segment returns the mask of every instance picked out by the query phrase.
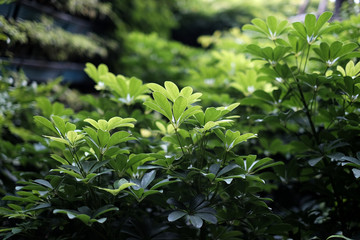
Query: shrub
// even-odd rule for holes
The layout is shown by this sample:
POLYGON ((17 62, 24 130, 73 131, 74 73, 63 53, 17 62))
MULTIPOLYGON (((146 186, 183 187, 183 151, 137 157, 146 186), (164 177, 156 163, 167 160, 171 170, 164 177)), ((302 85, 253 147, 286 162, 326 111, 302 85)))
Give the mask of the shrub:
POLYGON ((357 139, 359 132, 359 79, 360 64, 353 61, 360 56, 357 44, 346 41, 327 42, 326 33, 336 29, 336 24, 327 24, 332 14, 327 11, 317 18, 313 15, 307 15, 304 23, 297 22, 289 26, 286 21, 279 21, 271 16, 265 21, 255 18, 250 25, 246 25, 243 29, 255 32, 273 45, 266 42, 265 46, 252 44, 248 45, 247 50, 262 67, 261 78, 266 79, 274 85, 275 89, 269 92, 257 90, 249 97, 242 100, 241 103, 261 109, 263 113, 250 117, 263 128, 258 134, 263 147, 270 155, 281 154, 286 163, 285 167, 280 167, 275 171, 282 175, 281 192, 275 200, 276 205, 285 212, 285 220, 293 223, 292 237, 305 239, 316 236, 322 238, 340 232, 349 237, 357 237, 360 229, 358 217, 353 215, 353 211, 360 208, 358 199, 353 193, 359 191, 359 147, 357 139), (290 212, 286 210, 287 203, 281 202, 285 195, 295 210, 290 212))
MULTIPOLYGON (((20 181, 15 195, 7 195, 2 199, 9 204, 1 209, 1 214, 8 219, 4 223, 3 235, 7 238, 16 234, 25 238, 35 238, 42 232, 48 232, 46 238, 53 238, 60 235, 63 239, 78 238, 83 239, 95 236, 106 239, 124 238, 135 239, 155 239, 159 238, 172 239, 184 238, 199 239, 228 239, 233 236, 248 239, 279 233, 287 229, 276 215, 272 213, 267 204, 270 199, 260 197, 259 194, 267 189, 265 181, 270 175, 265 169, 282 164, 269 158, 259 158, 255 155, 246 155, 241 148, 241 144, 257 136, 251 133, 241 133, 232 129, 235 116, 228 115, 237 107, 238 103, 223 107, 210 107, 203 109, 199 104, 201 93, 194 93, 191 87, 178 88, 174 83, 167 81, 163 86, 153 83, 143 85, 142 81, 135 78, 128 78, 110 73, 104 64, 96 68, 89 63, 85 70, 92 79, 108 91, 115 102, 120 103, 122 108, 128 106, 128 115, 133 115, 137 110, 146 115, 155 110, 154 114, 144 119, 139 118, 140 129, 136 118, 115 116, 108 119, 97 119, 87 118, 81 121, 76 114, 70 119, 53 114, 42 116, 35 116, 35 122, 43 127, 48 146, 54 153, 50 156, 58 163, 45 177, 26 181, 20 181), (131 110, 138 102, 143 104, 131 110)), ((43 112, 52 112, 44 106, 43 112)))

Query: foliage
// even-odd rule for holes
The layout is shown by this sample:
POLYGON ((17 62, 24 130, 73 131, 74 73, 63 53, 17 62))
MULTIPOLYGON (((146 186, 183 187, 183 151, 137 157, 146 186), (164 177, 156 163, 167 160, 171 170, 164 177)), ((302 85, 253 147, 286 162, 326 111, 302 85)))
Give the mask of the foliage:
POLYGON ((167 80, 172 81, 181 82, 181 80, 186 78, 187 74, 186 70, 193 64, 194 59, 200 52, 199 50, 192 48, 186 46, 174 41, 167 41, 166 39, 159 37, 156 33, 148 34, 137 32, 131 32, 126 36, 124 44, 124 52, 121 60, 121 64, 123 67, 123 74, 132 76, 133 75, 147 82, 154 82, 161 83, 167 80))
POLYGON ((126 34, 132 31, 136 31, 145 33, 149 34, 155 32, 160 36, 164 38, 169 38, 171 29, 175 27, 177 24, 174 12, 176 8, 176 1, 160 0, 151 0, 147 1, 137 0, 124 0, 122 1, 116 1, 112 3, 112 10, 118 17, 119 22, 117 23, 122 27, 117 29, 118 33, 121 38, 126 38, 126 34))
POLYGON ((180 88, 168 80, 163 86, 153 83, 144 85, 140 80, 110 73, 105 65, 101 65, 97 68, 91 64, 87 64, 86 72, 94 81, 103 86, 104 97, 113 99, 112 108, 119 104, 123 108, 128 105, 128 111, 121 113, 133 116, 138 110, 142 111, 142 115, 151 115, 152 121, 140 118, 114 116, 106 119, 100 118, 83 118, 81 112, 69 118, 54 111, 52 105, 41 103, 43 116, 34 116, 36 124, 43 127, 48 149, 53 151, 52 158, 57 163, 46 176, 18 182, 16 194, 8 194, 2 200, 8 203, 0 211, 5 220, 2 231, 3 237, 20 236, 33 239, 41 231, 49 231, 48 238, 56 237, 60 232, 63 239, 77 238, 84 239, 95 235, 104 239, 127 238, 148 238, 155 239, 165 235, 169 239, 187 238, 204 239, 227 238, 228 234, 247 239, 264 236, 271 230, 272 234, 281 233, 287 228, 266 204, 271 200, 258 195, 266 190, 265 180, 269 178, 269 173, 266 169, 283 164, 268 158, 259 158, 254 155, 246 155, 241 147, 244 143, 257 136, 251 133, 241 133, 233 128, 234 116, 229 115, 239 104, 235 103, 225 107, 209 107, 203 110, 199 103, 202 93, 194 93, 191 87, 180 88), (143 221, 144 228, 134 228, 140 219, 147 219, 151 221, 143 221), (146 127, 148 133, 146 137, 140 130, 146 127), (144 104, 134 108, 139 103, 144 104), (185 228, 189 231, 180 230, 185 228))
POLYGON ((60 11, 65 11, 70 13, 73 14, 87 17, 91 19, 99 18, 103 18, 111 14, 111 4, 108 2, 104 2, 97 0, 66 0, 54 1, 56 0, 48 1, 39 0, 37 1, 43 4, 50 4, 60 11))
POLYGON ((64 30, 61 28, 54 25, 53 21, 47 18, 43 18, 41 22, 37 22, 25 20, 26 21, 16 22, 12 20, 6 20, 2 15, 0 19, 3 29, 3 33, 7 35, 9 39, 9 45, 14 47, 14 52, 17 46, 25 44, 33 44, 47 59, 56 60, 74 59, 75 60, 84 57, 94 57, 96 56, 104 58, 108 55, 108 49, 114 48, 114 42, 106 42, 95 35, 91 35, 73 34, 64 30))
POLYGON ((45 114, 50 114, 54 113, 63 115, 64 113, 71 114, 72 110, 66 109, 62 103, 51 104, 48 98, 50 95, 52 99, 57 99, 59 95, 63 93, 60 89, 56 92, 53 88, 59 83, 61 79, 57 79, 46 84, 38 84, 34 82, 31 83, 26 77, 23 72, 17 72, 9 71, 4 63, 1 70, 0 93, 0 137, 1 167, 0 190, 0 194, 10 193, 14 191, 14 186, 19 179, 27 179, 28 177, 41 176, 52 165, 48 161, 49 150, 44 147, 45 141, 38 135, 42 131, 32 124, 32 120, 33 116, 40 113, 43 105, 51 107, 50 112, 45 114), (40 158, 44 160, 39 161, 40 158))
POLYGON ((263 111, 263 115, 256 115, 257 122, 261 123, 263 129, 258 136, 273 136, 283 132, 287 137, 280 137, 279 144, 284 144, 294 154, 288 161, 287 167, 278 169, 283 175, 284 188, 292 191, 296 189, 308 193, 308 197, 302 196, 303 204, 309 204, 306 208, 299 209, 299 213, 289 213, 287 217, 290 221, 297 221, 298 228, 293 230, 293 234, 302 238, 307 238, 315 236, 326 237, 329 232, 317 231, 331 226, 334 234, 340 231, 346 236, 355 237, 359 232, 358 218, 353 217, 352 211, 359 208, 359 203, 353 193, 359 190, 358 177, 358 162, 356 158, 359 147, 356 142, 360 129, 357 121, 359 117, 358 106, 358 96, 359 88, 358 67, 351 59, 355 59, 360 56, 357 44, 347 42, 335 41, 328 43, 320 38, 337 27, 334 25, 328 25, 327 21, 331 18, 332 13, 326 12, 317 18, 313 15, 307 15, 304 23, 297 22, 286 28, 283 21, 278 21, 272 17, 267 18, 266 22, 262 20, 253 20, 251 25, 246 25, 243 29, 255 31, 261 36, 273 42, 273 46, 268 45, 264 47, 252 44, 247 47, 247 51, 253 55, 262 65, 261 78, 266 79, 274 84, 275 88, 272 92, 256 91, 248 98, 240 102, 246 105, 255 106, 263 111), (303 216, 301 222, 296 219, 300 212, 303 216), (266 129, 266 125, 271 125, 273 129, 266 129), (307 233, 308 228, 311 233, 307 233))

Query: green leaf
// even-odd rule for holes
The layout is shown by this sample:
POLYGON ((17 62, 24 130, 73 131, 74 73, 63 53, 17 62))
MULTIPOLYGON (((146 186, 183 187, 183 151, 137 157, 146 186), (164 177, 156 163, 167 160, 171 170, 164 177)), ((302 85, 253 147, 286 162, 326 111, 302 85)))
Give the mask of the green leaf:
POLYGON ((222 112, 219 110, 212 107, 210 107, 205 110, 205 114, 204 123, 206 123, 210 121, 214 121, 218 120, 221 116, 222 112))
POLYGON ((133 154, 129 156, 129 159, 126 165, 127 168, 129 168, 137 164, 144 164, 144 163, 155 159, 147 154, 133 154))
POLYGON ((91 140, 91 142, 95 144, 97 149, 98 148, 99 148, 100 143, 99 142, 97 135, 97 131, 96 131, 93 129, 89 127, 85 127, 84 130, 87 134, 91 140))
POLYGON ((112 117, 108 122, 107 130, 109 131, 116 128, 123 127, 129 127, 133 128, 134 126, 134 124, 132 123, 136 122, 136 119, 132 118, 126 118, 116 117, 112 117))
POLYGON ((106 120, 102 119, 101 119, 97 121, 99 122, 98 123, 99 129, 100 129, 104 131, 107 131, 108 129, 108 122, 106 120))
POLYGON ((340 235, 333 235, 329 236, 326 240, 333 239, 333 238, 337 239, 338 238, 348 240, 353 240, 353 239, 345 237, 346 236, 340 235))
POLYGON ((268 93, 262 90, 257 90, 252 94, 255 96, 261 99, 270 104, 274 102, 274 100, 272 96, 268 93))
POLYGON ((99 129, 100 128, 98 124, 95 120, 88 118, 83 121, 86 122, 92 125, 94 128, 99 129))
POLYGON ((114 183, 115 188, 116 187, 118 188, 114 189, 110 189, 108 188, 96 187, 99 189, 106 191, 110 193, 114 196, 118 195, 121 191, 131 186, 137 185, 135 183, 131 183, 129 182, 125 179, 121 179, 114 183))
POLYGON ((51 157, 55 160, 62 164, 63 165, 71 164, 68 162, 68 161, 61 157, 55 154, 51 154, 51 157))
POLYGON ((206 123, 202 129, 202 131, 207 131, 219 125, 219 123, 217 122, 210 121, 206 123))
POLYGON ((107 131, 101 129, 100 128, 97 132, 98 139, 100 144, 100 147, 104 147, 108 144, 110 137, 110 133, 107 131))
POLYGON ((325 12, 321 14, 318 19, 315 26, 314 33, 315 34, 317 35, 321 29, 325 24, 327 22, 330 20, 333 14, 332 12, 325 12))
POLYGON ((43 179, 37 179, 33 181, 35 182, 33 183, 36 183, 51 189, 53 189, 53 186, 47 181, 43 179))
MULTIPOLYGON (((181 90, 179 95, 185 97, 186 99, 190 97, 192 95, 193 91, 194 90, 190 87, 188 86, 186 87, 185 87, 181 90)), ((189 104, 191 104, 190 102, 189 104)))
POLYGON ((50 117, 53 112, 52 106, 50 100, 48 98, 44 97, 37 97, 36 100, 38 106, 42 111, 43 115, 47 117, 50 117))
POLYGON ((153 92, 153 96, 156 104, 162 109, 163 115, 169 119, 171 122, 172 120, 172 109, 171 105, 168 100, 164 95, 159 92, 153 92))
POLYGON ((224 143, 226 143, 225 134, 219 129, 215 129, 214 131, 218 138, 220 138, 220 140, 224 143))
POLYGON ((70 146, 70 144, 68 140, 61 138, 50 136, 43 135, 45 136, 43 137, 46 137, 54 141, 65 144, 69 146, 70 146))
POLYGON ((151 190, 154 190, 161 187, 172 183, 179 182, 181 181, 179 180, 173 180, 165 179, 155 184, 151 187, 151 190))
MULTIPOLYGON (((36 201, 35 199, 25 198, 14 196, 8 195, 2 198, 3 201, 12 201, 23 202, 27 202, 32 203, 36 201)), ((40 200, 40 198, 37 199, 40 200)))
POLYGON ((173 109, 174 117, 176 122, 179 122, 181 117, 185 110, 188 104, 186 99, 184 97, 180 96, 175 100, 173 107, 173 109))
POLYGON ((97 76, 97 71, 95 66, 91 63, 86 63, 85 67, 86 66, 87 67, 83 70, 87 73, 88 76, 94 80, 95 80, 95 79, 97 76))
POLYGON ((171 212, 168 216, 168 220, 169 222, 173 222, 181 218, 186 215, 186 212, 180 211, 175 211, 171 212))
POLYGON ((65 135, 66 131, 65 121, 61 118, 61 117, 55 115, 51 116, 52 121, 53 120, 55 127, 61 134, 63 136, 65 135))
POLYGON ((262 32, 266 34, 268 33, 268 29, 266 24, 262 19, 256 18, 251 21, 254 25, 258 27, 258 29, 262 31, 262 32))
POLYGON ((189 219, 191 224, 196 228, 201 228, 203 224, 203 220, 198 216, 195 215, 191 216, 190 214, 189 219))
POLYGON ((76 129, 76 125, 69 122, 67 122, 65 126, 65 131, 67 132, 71 131, 75 131, 76 129))
POLYGON ((167 90, 169 99, 173 102, 177 99, 179 95, 179 90, 175 83, 169 81, 165 81, 164 85, 166 90, 167 90))
POLYGON ((145 174, 144 175, 142 178, 140 185, 142 188, 146 189, 151 182, 155 179, 156 171, 154 170, 150 172, 145 174))
POLYGON ((71 144, 73 144, 77 141, 78 135, 76 132, 72 131, 68 131, 66 134, 66 138, 70 141, 71 144))
POLYGON ((352 171, 356 179, 357 177, 357 179, 360 178, 360 169, 353 168, 352 171))
POLYGON ((148 86, 147 87, 151 89, 154 92, 159 92, 165 96, 169 98, 167 90, 158 84, 154 83, 150 83, 146 85, 148 86))
POLYGON ((56 130, 51 122, 47 119, 41 116, 34 116, 34 118, 35 122, 40 124, 46 127, 52 131, 53 132, 57 134, 59 134, 56 130))
POLYGON ((217 222, 217 220, 216 216, 212 215, 214 214, 204 213, 196 213, 195 216, 197 216, 204 220, 213 224, 216 224, 217 222))
POLYGON ((51 171, 63 173, 67 174, 75 178, 79 181, 86 180, 86 176, 85 178, 80 174, 76 172, 75 172, 72 170, 68 170, 64 168, 59 168, 55 169, 52 169, 51 171))
POLYGON ((234 169, 240 167, 236 164, 232 163, 226 166, 215 175, 218 177, 219 177, 229 172, 234 169))
POLYGON ((296 22, 292 24, 293 27, 296 31, 299 36, 303 39, 307 41, 307 37, 306 39, 307 34, 306 30, 303 24, 299 22, 296 22))
POLYGON ((307 36, 312 36, 314 32, 316 22, 316 18, 315 15, 311 14, 307 14, 305 17, 305 25, 307 33, 307 36))
POLYGON ((102 207, 97 210, 93 213, 93 218, 95 218, 99 217, 99 216, 111 211, 118 211, 119 209, 119 208, 112 205, 106 205, 102 207))
POLYGON ((111 136, 107 144, 108 147, 110 147, 117 144, 127 141, 131 140, 135 140, 137 138, 129 137, 130 133, 124 131, 120 131, 118 132, 117 132, 112 135, 111 136))
POLYGON ((271 32, 269 33, 272 35, 276 35, 277 23, 277 19, 273 16, 269 16, 267 19, 267 23, 268 27, 271 32))

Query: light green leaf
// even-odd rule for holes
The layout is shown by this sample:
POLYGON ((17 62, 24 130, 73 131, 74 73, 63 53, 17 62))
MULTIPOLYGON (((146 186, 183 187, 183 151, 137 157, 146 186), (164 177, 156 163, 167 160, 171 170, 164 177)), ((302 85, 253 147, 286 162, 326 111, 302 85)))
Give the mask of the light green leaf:
POLYGON ((118 195, 121 191, 131 186, 137 185, 135 183, 131 183, 124 179, 121 179, 117 185, 119 185, 117 189, 113 189, 97 187, 99 189, 106 191, 110 193, 114 196, 118 195))
POLYGON ((179 94, 179 90, 177 86, 173 82, 167 81, 163 84, 165 85, 165 89, 166 89, 168 93, 169 99, 173 102, 178 98, 179 94))
POLYGON ((132 118, 124 118, 118 117, 114 117, 110 119, 108 123, 108 127, 107 130, 109 131, 115 128, 122 127, 134 127, 134 124, 132 123, 136 122, 136 119, 132 118))
POLYGON ((66 129, 65 125, 65 122, 61 117, 54 115, 52 116, 51 117, 52 121, 53 120, 55 127, 62 135, 63 137, 65 134, 66 129))
POLYGON ((98 123, 99 129, 100 129, 104 131, 107 131, 108 129, 108 122, 106 120, 101 119, 97 121, 99 122, 98 123))
POLYGON ((86 122, 92 125, 94 128, 99 129, 100 128, 98 124, 95 120, 88 118, 83 121, 86 122))
POLYGON ((43 135, 45 136, 43 137, 46 137, 54 141, 62 143, 67 145, 70 146, 70 144, 68 140, 61 138, 50 136, 43 135))
POLYGON ((180 96, 182 96, 186 98, 190 97, 193 92, 193 89, 191 87, 187 86, 188 87, 184 87, 180 92, 180 96))
POLYGON ((35 122, 40 124, 46 127, 52 131, 57 134, 59 134, 56 130, 51 122, 47 119, 41 116, 34 116, 34 118, 35 122))
POLYGON ((70 164, 68 161, 61 157, 55 154, 51 154, 51 157, 55 160, 62 164, 62 165, 66 165, 70 164))
POLYGON ((153 96, 156 104, 162 109, 165 114, 164 116, 168 118, 171 122, 172 120, 172 109, 171 105, 168 100, 164 95, 159 92, 153 92, 153 96))
POLYGON ((145 85, 149 88, 154 92, 159 92, 163 94, 165 96, 169 98, 167 90, 158 84, 154 83, 148 83, 150 84, 145 85))
POLYGON ((330 20, 333 14, 332 12, 325 12, 321 14, 318 19, 315 26, 314 33, 316 35, 318 34, 320 30, 325 24, 327 22, 330 20))
POLYGON ((316 22, 316 18, 315 15, 311 14, 307 14, 305 17, 305 25, 307 33, 307 36, 312 36, 314 32, 316 22))
POLYGON ((267 24, 270 31, 269 34, 270 32, 270 36, 275 36, 276 34, 277 23, 277 19, 273 16, 269 16, 267 19, 267 24))
POLYGON ((184 112, 188 104, 186 99, 184 97, 180 96, 175 100, 173 107, 173 112, 176 123, 177 122, 180 120, 181 116, 184 112))

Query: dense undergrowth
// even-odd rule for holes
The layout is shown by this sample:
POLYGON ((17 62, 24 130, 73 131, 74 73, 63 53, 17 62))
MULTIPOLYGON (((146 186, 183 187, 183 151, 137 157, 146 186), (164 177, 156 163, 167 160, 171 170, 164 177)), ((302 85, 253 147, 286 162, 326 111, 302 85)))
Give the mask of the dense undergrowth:
POLYGON ((359 217, 356 213, 360 206, 358 197, 360 172, 359 117, 360 70, 358 36, 353 32, 358 30, 359 16, 347 22, 328 24, 331 14, 326 12, 317 19, 314 15, 307 15, 304 23, 290 23, 270 17, 265 20, 255 19, 241 31, 237 29, 200 38, 201 44, 213 47, 205 51, 186 48, 179 44, 166 42, 153 35, 133 34, 129 46, 135 54, 128 59, 128 73, 152 82, 147 84, 137 78, 111 74, 105 65, 87 64, 85 71, 96 84, 97 95, 80 95, 59 86, 56 82, 43 85, 29 84, 24 76, 11 73, 2 76, 1 86, 1 168, 2 174, 0 188, 3 196, 0 211, 2 217, 0 233, 5 239, 252 239, 358 239, 360 232, 359 217), (153 46, 153 52, 142 52, 144 46, 153 46), (150 73, 157 67, 161 69, 154 76, 150 73))

